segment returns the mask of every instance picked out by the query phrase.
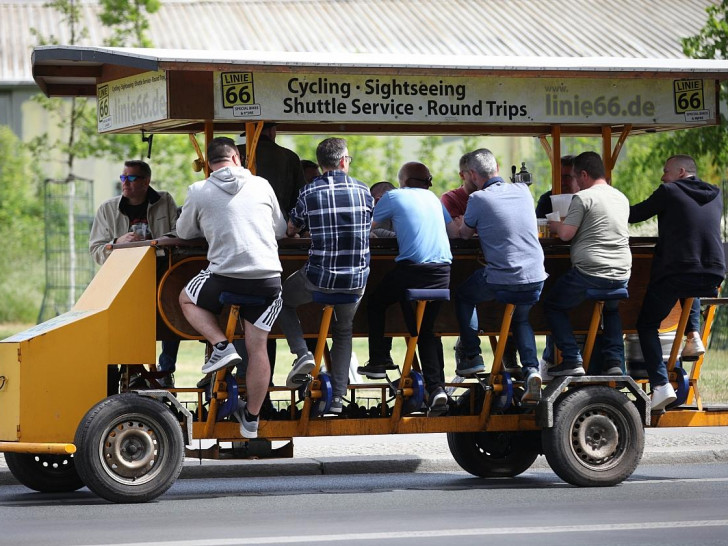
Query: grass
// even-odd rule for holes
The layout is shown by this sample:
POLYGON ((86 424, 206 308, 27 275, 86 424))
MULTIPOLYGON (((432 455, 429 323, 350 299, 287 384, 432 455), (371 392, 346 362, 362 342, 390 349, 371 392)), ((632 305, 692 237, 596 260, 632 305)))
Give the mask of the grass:
MULTIPOLYGON (((702 367, 700 381, 700 388, 704 404, 719 403, 728 403, 728 350, 710 349, 706 354, 702 367)), ((202 376, 200 368, 204 360, 204 345, 197 341, 183 341, 180 346, 175 379, 177 387, 193 387, 202 376)), ((277 340, 277 361, 274 378, 274 384, 283 386, 293 360, 285 340, 277 340)), ((454 376, 455 365, 453 348, 456 338, 446 337, 443 342, 445 361, 445 376, 448 381, 454 376)), ((355 338, 353 344, 353 352, 359 363, 364 363, 368 358, 366 338, 355 338)), ((27 324, 5 323, 0 325, 0 340, 33 325, 27 324)), ((402 338, 394 340, 392 356, 395 362, 403 362, 406 348, 402 338)), ((537 345, 540 353, 544 344, 544 336, 537 336, 537 345)), ((483 343, 485 362, 491 354, 487 343, 483 343)), ((160 343, 157 343, 157 355, 161 350, 160 343)))

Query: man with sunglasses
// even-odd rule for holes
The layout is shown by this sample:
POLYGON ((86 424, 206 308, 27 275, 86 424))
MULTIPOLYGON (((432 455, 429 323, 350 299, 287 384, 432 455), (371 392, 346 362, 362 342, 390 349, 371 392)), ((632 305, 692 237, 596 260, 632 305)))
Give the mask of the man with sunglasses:
MULTIPOLYGON (((120 177, 122 193, 102 203, 95 216, 89 237, 89 250, 96 262, 101 266, 112 252, 105 246, 116 243, 126 243, 148 239, 159 238, 174 231, 177 217, 177 206, 172 196, 167 192, 154 190, 150 185, 152 172, 150 167, 146 162, 139 160, 129 160, 124 163, 123 171, 120 177)), ((159 358, 158 371, 169 373, 157 379, 161 387, 174 387, 172 375, 175 371, 179 340, 162 341, 162 351, 159 358)))
MULTIPOLYGON (((385 313, 390 305, 400 302, 408 325, 414 325, 414 314, 411 306, 403 299, 407 289, 449 289, 452 258, 449 239, 458 235, 461 221, 453 220, 438 198, 429 189, 432 185, 432 177, 427 166, 418 162, 408 162, 402 166, 398 174, 400 188, 390 191, 383 195, 374 210, 374 226, 388 219, 392 220, 398 243, 399 252, 394 269, 388 272, 368 299, 369 359, 367 364, 358 368, 359 373, 371 379, 385 379, 387 371, 397 369, 391 357, 391 338, 385 337, 385 313)), ((427 305, 418 337, 419 355, 428 396, 428 404, 432 415, 442 414, 448 407, 448 398, 444 388, 444 359, 441 339, 434 334, 434 324, 442 303, 434 300, 427 305)))

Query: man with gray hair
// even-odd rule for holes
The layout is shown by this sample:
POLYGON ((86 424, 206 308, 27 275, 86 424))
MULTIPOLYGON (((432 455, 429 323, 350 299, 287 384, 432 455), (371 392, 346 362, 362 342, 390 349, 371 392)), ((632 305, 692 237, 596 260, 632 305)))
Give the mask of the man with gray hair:
MULTIPOLYGON (((457 318, 460 326, 460 343, 456 352, 457 374, 465 377, 485 370, 484 363, 481 355, 476 305, 484 301, 494 300, 497 292, 523 293, 528 292, 540 295, 546 276, 543 251, 539 242, 536 218, 529 187, 522 183, 508 183, 499 176, 497 161, 489 149, 479 149, 468 154, 463 173, 464 183, 472 184, 478 189, 469 198, 460 232, 461 238, 468 239, 477 233, 486 263, 485 267, 476 271, 456 290, 454 298, 457 318)), ((525 392, 521 400, 534 402, 540 399, 541 381, 534 333, 528 319, 532 304, 516 305, 512 320, 513 334, 523 369, 525 392)))
POLYGON ((292 237, 305 228, 311 232, 311 248, 306 265, 287 278, 283 285, 283 307, 280 314, 280 326, 286 336, 291 352, 297 356, 285 385, 295 389, 300 383, 300 378, 310 372, 315 366, 314 358, 307 346, 296 310, 301 305, 312 302, 314 292, 353 295, 352 301, 334 304, 332 331, 331 365, 332 399, 329 411, 335 414, 342 413, 344 397, 347 393, 348 370, 351 359, 353 319, 365 288, 369 273, 369 237, 373 206, 373 199, 366 185, 348 175, 352 160, 345 139, 328 138, 317 146, 317 160, 324 170, 323 174, 315 178, 301 190, 288 222, 287 234, 292 237))

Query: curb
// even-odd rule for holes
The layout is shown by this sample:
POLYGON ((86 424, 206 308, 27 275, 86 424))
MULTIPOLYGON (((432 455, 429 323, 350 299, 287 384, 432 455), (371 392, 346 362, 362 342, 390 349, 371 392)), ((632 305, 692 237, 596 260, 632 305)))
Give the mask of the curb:
MULTIPOLYGON (((201 463, 195 459, 186 459, 179 479, 204 479, 332 475, 361 474, 423 473, 463 472, 462 468, 451 458, 436 458, 424 459, 416 456, 404 455, 358 456, 337 457, 231 461, 205 460, 201 463)), ((695 449, 674 447, 667 449, 645 451, 640 464, 703 464, 728 462, 728 445, 715 449, 695 449)), ((0 485, 20 485, 7 468, 0 468, 0 485)), ((539 456, 531 467, 533 469, 550 469, 544 456, 539 456)))

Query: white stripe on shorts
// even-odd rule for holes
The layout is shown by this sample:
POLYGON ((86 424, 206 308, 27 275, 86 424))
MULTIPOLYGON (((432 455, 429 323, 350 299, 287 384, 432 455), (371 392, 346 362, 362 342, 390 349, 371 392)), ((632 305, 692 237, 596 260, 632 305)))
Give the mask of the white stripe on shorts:
POLYGON ((193 304, 197 305, 198 297, 204 284, 206 280, 210 278, 213 273, 208 270, 203 270, 191 279, 185 287, 185 291, 188 297, 189 297, 193 304))
POLYGON ((273 301, 269 307, 262 313, 254 325, 258 328, 265 331, 270 332, 270 331, 282 308, 282 299, 280 291, 277 298, 277 299, 273 301))

